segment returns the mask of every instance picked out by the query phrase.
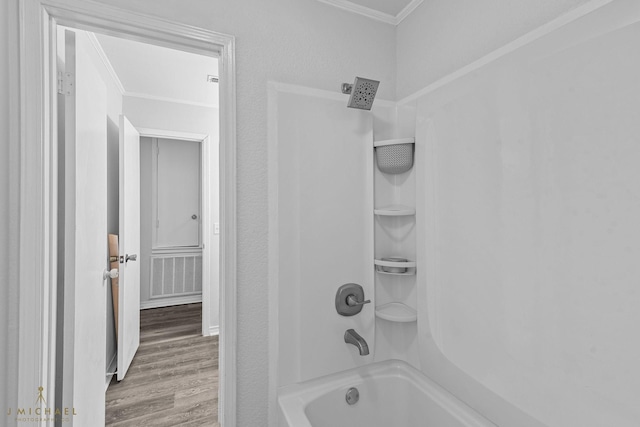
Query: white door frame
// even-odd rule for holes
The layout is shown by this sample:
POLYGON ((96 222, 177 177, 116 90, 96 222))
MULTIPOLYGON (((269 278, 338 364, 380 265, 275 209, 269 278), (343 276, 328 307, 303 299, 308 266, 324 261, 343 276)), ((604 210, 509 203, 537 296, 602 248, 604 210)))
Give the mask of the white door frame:
MULTIPOLYGON (((44 387, 48 401, 54 401, 55 384, 57 241, 57 147, 56 66, 55 39, 58 24, 127 38, 219 58, 220 90, 220 219, 221 223, 220 248, 220 344, 219 419, 222 427, 235 427, 236 420, 236 178, 235 38, 231 36, 85 0, 20 0, 20 163, 10 165, 20 180, 19 227, 19 258, 18 273, 20 289, 19 308, 19 332, 18 402, 31 402, 38 387, 44 387)), ((39 426, 53 425, 50 421, 40 421, 39 426)))
POLYGON ((210 322, 212 309, 211 304, 212 286, 215 282, 212 273, 215 260, 211 256, 214 225, 211 206, 211 184, 213 177, 212 171, 216 161, 215 153, 211 146, 212 142, 209 135, 147 128, 136 128, 142 137, 175 139, 185 141, 201 142, 201 175, 200 179, 201 189, 201 217, 202 227, 200 232, 202 245, 202 333, 204 337, 217 334, 211 327, 210 322), (208 282, 209 286, 203 286, 208 282))

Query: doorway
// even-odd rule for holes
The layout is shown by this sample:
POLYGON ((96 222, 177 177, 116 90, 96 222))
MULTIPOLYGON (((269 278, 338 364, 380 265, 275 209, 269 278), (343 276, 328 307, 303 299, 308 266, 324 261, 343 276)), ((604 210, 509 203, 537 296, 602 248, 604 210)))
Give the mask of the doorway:
MULTIPOLYGON (((202 302, 203 277, 202 272, 201 146, 204 142, 197 140, 140 136, 140 149, 141 263, 141 286, 140 303, 141 309, 146 309, 176 305, 202 302)), ((203 333, 211 325, 203 325, 203 333)), ((217 287, 213 286, 212 291, 217 292, 217 287)))
MULTIPOLYGON (((204 282, 209 286, 209 295, 218 294, 219 282, 217 275, 203 275, 203 256, 209 256, 209 273, 219 271, 218 235, 202 235, 202 217, 218 222, 218 166, 202 160, 202 147, 217 146, 218 128, 217 82, 207 79, 218 72, 217 59, 58 26, 58 75, 65 76, 58 94, 59 110, 59 188, 61 212, 59 254, 59 282, 63 297, 59 299, 58 331, 81 347, 88 338, 93 341, 92 349, 96 354, 96 331, 105 330, 106 386, 117 371, 117 381, 123 380, 140 344, 140 309, 198 302, 204 315, 198 328, 205 337, 218 328, 218 307, 202 299, 204 282), (102 292, 96 286, 91 293, 75 286, 72 278, 82 277, 91 282, 85 266, 94 258, 79 261, 87 254, 75 252, 95 231, 119 238, 120 250, 110 254, 121 261, 111 263, 121 277, 111 276, 112 287, 106 286, 106 307, 96 306, 102 292), (142 127, 148 135, 150 126, 163 127, 155 133, 163 136, 140 137, 142 127), (95 215, 104 209, 106 213, 106 227, 95 215), (106 308, 105 319, 94 322, 101 308, 106 308), (102 193, 103 207, 96 203, 95 193, 102 193), (82 323, 91 325, 91 337, 85 332, 82 323), (69 316, 65 306, 75 307, 74 316, 69 316), (98 164, 107 176, 95 175, 98 164), (87 146, 96 151, 94 157, 85 151, 87 146), (92 307, 85 315, 78 307, 92 307), (157 83, 148 83, 154 73, 157 83), (203 195, 204 187, 213 190, 203 195), (99 183, 106 178, 106 188, 99 183), (202 177, 212 178, 213 185, 202 177), (169 123, 163 117, 173 117, 169 123), (205 239, 209 247, 204 251, 205 239)), ((99 353, 86 358, 61 346, 58 350, 58 376, 70 382, 78 368, 88 371, 100 368, 99 353)), ((57 400, 68 394, 63 386, 57 400)))
MULTIPOLYGON (((207 30, 155 19, 141 14, 132 14, 114 7, 75 0, 27 0, 22 4, 21 27, 24 37, 20 45, 21 59, 21 103, 24 107, 22 118, 21 144, 24 148, 20 170, 24 178, 20 190, 20 223, 31 225, 20 234, 21 262, 18 274, 31 280, 21 280, 22 291, 39 301, 21 313, 21 318, 28 318, 38 332, 31 334, 33 343, 20 348, 20 356, 24 363, 19 373, 24 382, 16 398, 28 401, 32 388, 42 387, 49 391, 49 400, 56 384, 54 348, 69 344, 56 337, 55 321, 57 301, 56 295, 57 235, 55 225, 58 206, 57 188, 56 129, 57 107, 55 103, 57 90, 57 77, 55 73, 55 44, 50 36, 55 34, 58 23, 94 31, 106 31, 113 35, 117 35, 193 52, 219 56, 221 60, 221 96, 222 112, 220 134, 224 144, 220 147, 221 161, 221 274, 221 338, 220 419, 223 425, 233 426, 235 422, 235 269, 235 164, 234 55, 233 38, 207 30), (41 366, 39 370, 29 370, 28 366, 41 366), (35 270, 31 266, 45 266, 35 270)), ((90 396, 83 413, 90 414, 96 399, 90 396)), ((74 397, 85 390, 75 387, 74 397)), ((80 416, 75 420, 78 425, 83 424, 80 416)), ((206 159, 216 158, 210 152, 206 159)))

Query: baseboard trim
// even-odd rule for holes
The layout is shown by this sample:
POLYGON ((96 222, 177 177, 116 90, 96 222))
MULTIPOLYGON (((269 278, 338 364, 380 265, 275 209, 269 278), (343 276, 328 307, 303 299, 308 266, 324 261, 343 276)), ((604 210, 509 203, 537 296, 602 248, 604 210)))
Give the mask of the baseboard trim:
POLYGON ((155 299, 147 301, 141 302, 140 307, 141 310, 146 309, 164 307, 185 304, 202 302, 202 294, 196 294, 194 295, 182 296, 162 298, 155 299))
POLYGON ((110 362, 106 371, 106 377, 105 392, 106 392, 109 386, 112 379, 115 374, 117 366, 117 351, 113 356, 110 362))
POLYGON ((218 336, 219 334, 219 326, 210 326, 209 331, 209 336, 218 336))

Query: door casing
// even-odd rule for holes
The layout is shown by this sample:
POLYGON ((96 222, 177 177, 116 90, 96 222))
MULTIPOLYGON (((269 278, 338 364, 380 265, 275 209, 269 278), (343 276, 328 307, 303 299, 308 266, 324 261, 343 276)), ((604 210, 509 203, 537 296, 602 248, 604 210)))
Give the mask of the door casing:
MULTIPOLYGON (((57 113, 56 96, 57 88, 55 40, 57 24, 121 37, 219 58, 220 120, 220 281, 220 341, 219 420, 222 427, 234 427, 236 422, 236 189, 235 40, 232 36, 160 19, 110 6, 79 0, 22 0, 20 4, 20 109, 20 163, 12 165, 15 175, 20 177, 19 230, 19 252, 18 275, 20 284, 19 335, 18 402, 30 402, 37 387, 44 387, 50 401, 54 401, 55 379, 57 255, 57 161, 55 148, 57 144, 57 113)), ((43 421, 38 425, 53 425, 47 421, 43 421)))

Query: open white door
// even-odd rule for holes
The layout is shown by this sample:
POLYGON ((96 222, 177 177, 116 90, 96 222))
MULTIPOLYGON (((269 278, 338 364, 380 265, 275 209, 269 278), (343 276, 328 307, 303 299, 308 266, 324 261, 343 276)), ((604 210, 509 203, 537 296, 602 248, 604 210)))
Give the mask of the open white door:
POLYGON ((63 84, 65 127, 64 157, 60 159, 60 167, 64 167, 64 216, 65 220, 64 279, 63 386, 64 407, 74 407, 74 415, 69 416, 65 425, 86 426, 103 426, 105 421, 106 318, 106 294, 108 282, 102 276, 108 265, 107 236, 107 99, 105 86, 87 53, 91 48, 88 40, 82 35, 66 30, 65 35, 65 65, 63 84))
POLYGON ((120 115, 119 168, 119 227, 120 261, 118 331, 117 381, 123 380, 139 346, 140 338, 140 262, 138 258, 140 251, 140 173, 139 134, 127 118, 120 115))

